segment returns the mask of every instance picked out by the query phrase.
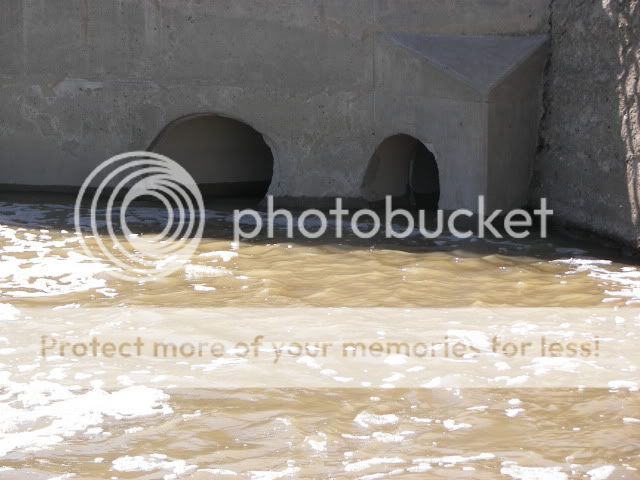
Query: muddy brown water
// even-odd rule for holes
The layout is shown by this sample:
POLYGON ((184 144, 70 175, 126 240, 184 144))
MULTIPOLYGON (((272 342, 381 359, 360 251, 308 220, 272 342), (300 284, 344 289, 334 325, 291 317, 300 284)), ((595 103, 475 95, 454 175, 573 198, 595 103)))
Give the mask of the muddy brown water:
MULTIPOLYGON (((142 386, 124 382, 119 389, 107 389, 78 374, 76 387, 57 382, 58 371, 45 362, 21 366, 12 361, 11 345, 1 344, 0 355, 0 478, 179 478, 462 478, 569 479, 640 478, 640 400, 635 389, 377 389, 371 388, 309 389, 171 390, 159 380, 142 386)), ((223 208, 209 211, 206 235, 189 265, 157 282, 131 283, 110 278, 103 263, 83 255, 73 231, 73 206, 65 201, 36 202, 25 198, 0 202, 0 302, 6 328, 38 329, 38 317, 24 324, 6 319, 13 309, 177 307, 576 307, 629 310, 640 302, 640 272, 636 263, 598 245, 564 237, 519 241, 438 239, 310 241, 257 239, 234 248, 231 244, 229 212, 223 208)), ((137 220, 148 218, 150 210, 141 209, 137 220)))

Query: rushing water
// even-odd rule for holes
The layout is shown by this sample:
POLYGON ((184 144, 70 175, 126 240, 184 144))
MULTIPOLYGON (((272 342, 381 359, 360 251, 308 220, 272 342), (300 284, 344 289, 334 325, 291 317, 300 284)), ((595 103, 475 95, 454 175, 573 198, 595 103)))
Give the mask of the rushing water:
MULTIPOLYGON (((259 240, 232 247, 228 211, 209 210, 206 234, 191 262, 175 274, 156 282, 129 283, 108 277, 109 264, 86 257, 73 230, 73 207, 65 202, 40 205, 22 200, 0 203, 0 310, 4 324, 0 347, 0 478, 137 478, 463 478, 568 479, 640 478, 640 402, 635 385, 606 389, 450 389, 390 389, 368 388, 302 389, 170 389, 159 378, 141 385, 125 377, 117 389, 92 382, 93 370, 63 383, 64 368, 52 368, 46 361, 18 364, 9 340, 11 328, 26 332, 50 327, 38 318, 11 320, 22 308, 61 309, 199 307, 592 307, 608 311, 632 309, 640 300, 640 272, 635 264, 593 244, 566 238, 514 242, 445 238, 437 240, 369 241, 347 239, 343 241, 259 240)), ((142 207, 134 213, 141 224, 159 213, 142 207)), ((177 323, 166 327, 169 334, 197 326, 177 323)))

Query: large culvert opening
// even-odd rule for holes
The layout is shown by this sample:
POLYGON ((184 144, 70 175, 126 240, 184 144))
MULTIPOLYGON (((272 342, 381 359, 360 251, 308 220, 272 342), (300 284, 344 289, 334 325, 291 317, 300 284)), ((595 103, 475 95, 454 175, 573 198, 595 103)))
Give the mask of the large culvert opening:
POLYGON ((384 201, 386 195, 392 195, 395 205, 413 207, 428 210, 437 210, 440 196, 439 173, 435 155, 419 140, 409 135, 399 134, 387 138, 377 147, 369 163, 363 183, 363 192, 366 198, 374 205, 384 201))
POLYGON ((184 167, 196 181, 204 197, 213 198, 249 198, 262 199, 266 194, 272 179, 274 161, 272 152, 262 135, 249 125, 233 119, 216 115, 198 115, 177 120, 166 127, 151 145, 150 150, 169 157, 184 167))

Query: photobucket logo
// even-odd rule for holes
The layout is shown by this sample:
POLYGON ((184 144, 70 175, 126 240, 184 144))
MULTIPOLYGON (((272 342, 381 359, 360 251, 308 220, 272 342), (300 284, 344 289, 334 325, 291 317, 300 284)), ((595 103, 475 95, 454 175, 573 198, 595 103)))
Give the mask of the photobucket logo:
POLYGON ((117 155, 103 162, 91 172, 84 182, 76 199, 74 214, 75 228, 85 252, 91 257, 105 259, 117 268, 108 273, 125 281, 137 281, 167 276, 184 266, 198 246, 204 229, 205 213, 202 196, 197 184, 188 172, 176 162, 165 156, 153 152, 137 151, 117 155), (166 210, 166 222, 161 233, 142 235, 132 232, 127 222, 127 212, 134 201, 142 198, 158 200, 166 210), (83 237, 83 228, 90 228, 93 237, 83 237), (89 213, 88 223, 82 213, 86 208, 89 213))
POLYGON ((384 222, 377 212, 370 209, 359 209, 352 213, 343 207, 342 198, 336 198, 334 209, 329 210, 330 221, 324 211, 313 209, 309 209, 298 213, 296 219, 292 212, 282 208, 274 210, 274 201, 272 196, 267 196, 267 217, 254 209, 234 210, 234 242, 238 244, 241 239, 252 239, 263 233, 265 222, 268 238, 274 238, 276 230, 286 229, 286 238, 294 238, 294 225, 302 238, 316 239, 326 235, 330 223, 336 226, 331 232, 338 239, 343 238, 343 231, 345 224, 355 236, 362 239, 370 239, 380 234, 382 229, 386 239, 403 239, 418 235, 426 239, 436 239, 445 233, 459 239, 466 239, 475 235, 479 238, 503 238, 524 239, 531 235, 534 224, 534 217, 538 217, 540 237, 546 239, 548 232, 548 218, 553 214, 553 210, 548 209, 546 198, 541 198, 539 208, 533 209, 533 215, 527 210, 517 209, 506 212, 500 209, 487 213, 484 196, 479 196, 477 214, 467 209, 458 209, 447 213, 447 220, 443 210, 438 210, 435 214, 435 229, 427 229, 426 211, 422 210, 417 211, 417 223, 414 213, 402 208, 394 209, 392 196, 385 196, 384 222), (467 226, 463 228, 459 226, 465 218, 467 226))

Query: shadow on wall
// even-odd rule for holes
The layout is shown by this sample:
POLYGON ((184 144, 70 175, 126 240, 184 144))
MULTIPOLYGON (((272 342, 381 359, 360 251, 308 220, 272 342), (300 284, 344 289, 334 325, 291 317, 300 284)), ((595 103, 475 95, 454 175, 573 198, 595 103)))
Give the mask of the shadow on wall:
POLYGON ((246 196, 265 197, 273 175, 273 154, 260 133, 245 123, 226 117, 210 114, 182 117, 172 122, 158 135, 149 148, 150 150, 167 156, 182 165, 192 176, 198 184, 204 196, 215 197, 239 197, 246 196))
POLYGON ((362 186, 364 196, 374 207, 384 203, 385 196, 392 195, 395 206, 411 206, 428 210, 437 210, 440 194, 438 166, 434 155, 422 142, 413 137, 405 134, 400 134, 386 138, 376 149, 369 163, 362 186))

